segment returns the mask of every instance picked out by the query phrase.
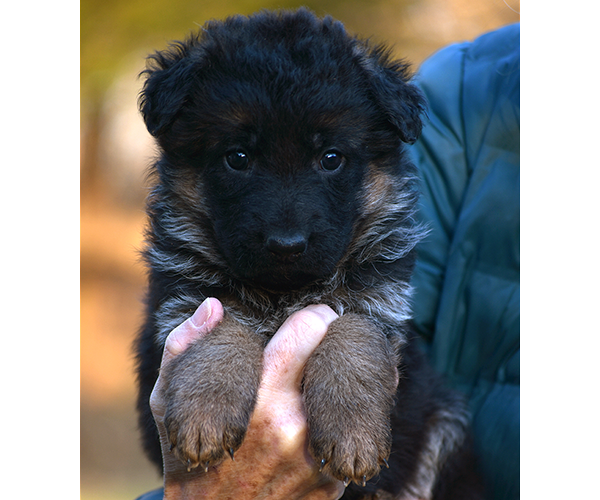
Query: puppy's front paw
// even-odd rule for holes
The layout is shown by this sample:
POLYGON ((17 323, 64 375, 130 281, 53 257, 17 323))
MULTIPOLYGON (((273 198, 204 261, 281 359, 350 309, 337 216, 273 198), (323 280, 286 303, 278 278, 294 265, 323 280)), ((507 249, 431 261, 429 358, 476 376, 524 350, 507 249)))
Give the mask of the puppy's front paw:
POLYGON ((386 465, 391 448, 390 414, 392 410, 397 383, 397 357, 383 332, 367 319, 355 314, 346 314, 332 322, 324 339, 308 361, 305 369, 304 392, 309 431, 309 448, 312 455, 323 471, 346 483, 353 481, 361 486, 378 473, 381 465, 386 465))
POLYGON ((391 439, 388 421, 385 417, 378 422, 374 420, 372 415, 368 415, 369 410, 365 408, 364 412, 346 414, 335 411, 326 415, 312 415, 309 419, 310 436, 309 441, 309 449, 313 457, 320 466, 321 470, 342 481, 347 485, 352 481, 364 486, 369 479, 378 474, 381 465, 387 465, 387 460, 391 447, 391 439))
POLYGON ((201 466, 206 470, 209 466, 218 464, 224 459, 227 453, 233 458, 234 453, 242 444, 253 406, 253 401, 239 401, 234 407, 222 401, 213 401, 209 394, 201 394, 192 398, 178 396, 169 398, 167 405, 164 424, 166 428, 171 450, 189 470, 201 466))
POLYGON ((255 404, 260 378, 262 358, 262 344, 259 338, 231 319, 226 318, 219 326, 172 361, 163 374, 166 380, 164 396, 166 405, 164 422, 171 450, 189 470, 201 466, 205 469, 222 461, 229 454, 233 459, 233 454, 241 446, 255 404))

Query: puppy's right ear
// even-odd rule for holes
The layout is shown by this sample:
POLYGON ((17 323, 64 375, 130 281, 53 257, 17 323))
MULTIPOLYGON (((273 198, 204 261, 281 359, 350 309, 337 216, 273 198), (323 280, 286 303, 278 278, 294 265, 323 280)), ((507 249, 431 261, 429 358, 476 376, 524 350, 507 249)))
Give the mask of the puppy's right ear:
POLYGON ((139 106, 148 130, 155 138, 166 132, 173 122, 188 96, 197 62, 189 53, 189 45, 181 43, 172 46, 170 50, 156 53, 148 58, 148 69, 141 73, 147 75, 139 100, 139 106))
POLYGON ((355 53, 359 58, 359 62, 368 76, 369 84, 376 101, 403 142, 412 144, 419 138, 422 128, 421 114, 425 111, 426 101, 420 90, 411 82, 409 64, 401 60, 395 60, 389 49, 382 45, 372 46, 367 42, 362 41, 355 46, 355 53))

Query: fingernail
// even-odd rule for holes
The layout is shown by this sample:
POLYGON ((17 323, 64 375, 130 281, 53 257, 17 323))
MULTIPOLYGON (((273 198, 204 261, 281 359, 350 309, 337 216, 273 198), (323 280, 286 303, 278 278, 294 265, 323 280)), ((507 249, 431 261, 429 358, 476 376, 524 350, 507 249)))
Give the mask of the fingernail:
POLYGON ((206 298, 202 303, 196 310, 190 319, 195 328, 202 328, 209 320, 212 314, 212 309, 209 298, 206 298))

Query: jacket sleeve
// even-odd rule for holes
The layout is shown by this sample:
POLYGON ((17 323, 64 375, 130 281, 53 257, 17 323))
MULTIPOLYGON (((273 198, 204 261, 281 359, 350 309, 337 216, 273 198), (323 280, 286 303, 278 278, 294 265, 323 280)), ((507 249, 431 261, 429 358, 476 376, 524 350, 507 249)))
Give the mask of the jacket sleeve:
POLYGON ((436 54, 421 66, 416 80, 429 102, 428 116, 421 137, 409 151, 422 177, 422 196, 419 216, 432 230, 420 246, 413 282, 415 289, 413 308, 416 328, 425 340, 435 368, 444 374, 452 385, 465 392, 470 398, 476 447, 492 499, 519 499, 519 406, 520 294, 519 152, 520 146, 519 99, 519 25, 512 25, 479 37, 475 42, 452 45, 436 54))

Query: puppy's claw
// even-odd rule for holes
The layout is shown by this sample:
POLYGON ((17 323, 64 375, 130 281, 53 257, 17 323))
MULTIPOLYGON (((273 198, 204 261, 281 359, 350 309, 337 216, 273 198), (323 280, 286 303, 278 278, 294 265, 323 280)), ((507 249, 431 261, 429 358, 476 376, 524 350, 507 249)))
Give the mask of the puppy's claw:
POLYGON ((192 467, 191 466, 191 461, 189 458, 187 461, 187 472, 191 472, 192 467))
POLYGON ((229 454, 233 462, 234 458, 234 452, 233 448, 230 448, 229 450, 229 454))
POLYGON ((362 484, 363 487, 367 486, 366 485, 366 475, 363 475, 362 484))
POLYGON ((320 463, 319 472, 322 472, 324 467, 326 463, 326 460, 324 459, 322 459, 320 463))
POLYGON ((343 482, 344 486, 347 487, 349 485, 350 481, 351 480, 347 477, 346 476, 343 482))
POLYGON ((390 467, 388 462, 384 457, 383 462, 386 467, 387 468, 389 469, 390 467))
POLYGON ((204 471, 207 472, 208 472, 209 464, 209 462, 206 462, 204 466, 204 471))

